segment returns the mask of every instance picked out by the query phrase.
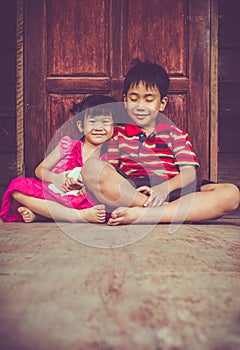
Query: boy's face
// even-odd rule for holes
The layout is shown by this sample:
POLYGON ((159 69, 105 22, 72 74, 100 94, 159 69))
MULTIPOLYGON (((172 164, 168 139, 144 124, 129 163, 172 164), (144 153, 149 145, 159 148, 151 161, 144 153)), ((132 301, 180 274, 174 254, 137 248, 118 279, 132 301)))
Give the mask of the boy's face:
POLYGON ((127 108, 128 114, 132 121, 141 128, 150 133, 155 130, 157 115, 159 111, 163 111, 165 108, 168 100, 165 96, 162 100, 159 90, 156 88, 147 88, 141 81, 138 86, 135 85, 130 87, 128 91, 126 96, 124 96, 125 107, 127 108))
POLYGON ((114 124, 113 120, 112 115, 100 115, 98 116, 85 116, 84 120, 84 124, 82 127, 82 122, 78 120, 78 127, 80 131, 84 133, 85 139, 85 141, 94 145, 98 145, 102 144, 110 139, 112 136, 114 128, 114 124))

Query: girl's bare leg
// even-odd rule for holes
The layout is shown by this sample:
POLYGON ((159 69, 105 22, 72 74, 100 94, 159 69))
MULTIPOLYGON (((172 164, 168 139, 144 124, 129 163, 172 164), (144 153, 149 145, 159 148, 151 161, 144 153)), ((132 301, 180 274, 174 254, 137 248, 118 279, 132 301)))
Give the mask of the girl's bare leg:
POLYGON ((19 214, 21 214, 23 218, 24 222, 28 223, 36 221, 38 221, 38 216, 28 208, 24 207, 19 207, 17 210, 19 214))
POLYGON ((91 158, 86 161, 82 169, 81 175, 82 173, 83 180, 89 191, 91 191, 98 200, 98 201, 107 205, 115 208, 119 206, 138 206, 142 207, 148 197, 142 193, 137 191, 129 182, 119 174, 113 166, 96 158, 91 158))
POLYGON ((134 223, 156 223, 160 222, 164 223, 177 222, 197 222, 205 220, 208 220, 220 217, 236 209, 239 205, 240 199, 239 190, 235 185, 229 184, 210 184, 202 186, 201 192, 192 193, 174 201, 159 207, 143 208, 138 207, 128 208, 120 207, 113 211, 111 217, 108 222, 108 225, 114 225, 134 223))
POLYGON ((76 222, 97 222, 101 223, 105 222, 106 214, 106 210, 104 205, 100 204, 90 208, 80 210, 72 208, 66 207, 56 202, 37 198, 28 196, 19 192, 14 192, 12 195, 14 199, 25 207, 29 209, 35 214, 48 218, 61 221, 76 222))

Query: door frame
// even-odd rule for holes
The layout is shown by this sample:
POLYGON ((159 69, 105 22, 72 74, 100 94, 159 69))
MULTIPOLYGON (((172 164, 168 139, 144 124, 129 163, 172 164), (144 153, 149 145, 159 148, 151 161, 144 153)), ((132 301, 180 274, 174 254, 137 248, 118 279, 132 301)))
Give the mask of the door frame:
POLYGON ((210 60, 211 64, 210 77, 211 81, 210 82, 210 136, 209 134, 210 142, 209 158, 210 162, 210 179, 217 182, 218 178, 218 0, 211 0, 210 3, 210 9, 211 13, 210 18, 211 18, 210 37, 211 38, 210 45, 210 60))

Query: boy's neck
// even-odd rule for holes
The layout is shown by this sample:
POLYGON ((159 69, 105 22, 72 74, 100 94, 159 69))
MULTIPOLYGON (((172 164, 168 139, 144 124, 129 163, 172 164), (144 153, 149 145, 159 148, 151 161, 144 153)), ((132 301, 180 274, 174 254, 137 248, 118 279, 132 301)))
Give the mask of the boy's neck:
POLYGON ((146 132, 147 137, 148 136, 154 132, 155 130, 156 125, 153 127, 148 128, 146 127, 139 127, 145 134, 146 132))

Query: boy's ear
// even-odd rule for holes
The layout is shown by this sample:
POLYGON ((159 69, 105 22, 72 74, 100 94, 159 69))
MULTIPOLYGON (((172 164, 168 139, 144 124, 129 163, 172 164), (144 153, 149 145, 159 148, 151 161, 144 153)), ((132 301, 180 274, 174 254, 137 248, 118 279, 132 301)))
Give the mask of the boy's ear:
POLYGON ((80 121, 77 121, 77 126, 80 132, 83 132, 83 128, 82 121, 78 120, 80 121))
POLYGON ((168 98, 166 96, 162 98, 159 110, 161 112, 165 110, 163 109, 165 109, 168 102, 168 98))
POLYGON ((123 94, 123 97, 124 107, 127 108, 127 98, 126 94, 123 94))

